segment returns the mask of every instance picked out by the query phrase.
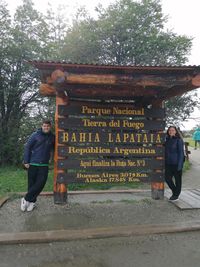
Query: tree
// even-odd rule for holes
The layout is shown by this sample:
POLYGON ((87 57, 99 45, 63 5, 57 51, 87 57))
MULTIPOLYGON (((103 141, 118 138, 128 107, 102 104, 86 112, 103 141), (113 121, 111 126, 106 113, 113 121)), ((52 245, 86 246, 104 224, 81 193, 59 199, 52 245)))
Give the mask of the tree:
POLYGON ((0 3, 0 40, 1 44, 0 57, 0 149, 0 162, 1 162, 3 158, 6 151, 7 151, 9 142, 7 143, 5 140, 8 133, 7 124, 7 120, 9 113, 8 106, 7 108, 7 103, 10 101, 7 93, 7 89, 9 85, 9 77, 8 72, 10 65, 9 67, 9 62, 8 57, 10 48, 10 44, 12 40, 11 35, 11 26, 10 28, 11 21, 9 13, 6 7, 6 6, 5 2, 1 0, 0 3))
MULTIPOLYGON (((69 60, 73 62, 82 63, 95 63, 106 64, 129 65, 181 65, 187 63, 187 56, 190 51, 192 43, 191 39, 185 36, 176 34, 171 31, 163 29, 168 19, 163 15, 160 0, 143 0, 139 1, 127 0, 118 0, 105 9, 101 6, 96 8, 97 14, 97 19, 91 18, 86 14, 82 17, 75 20, 72 26, 68 31, 65 40, 65 44, 63 50, 63 59, 69 60)), ((185 94, 185 95, 166 102, 168 121, 173 121, 177 124, 179 120, 185 120, 193 110, 194 106, 198 103, 197 98, 193 98, 193 94, 185 94)))
MULTIPOLYGON (((164 65, 168 64, 179 65, 186 63, 191 46, 191 40, 185 36, 179 36, 170 31, 165 31, 164 27, 166 20, 162 13, 161 5, 159 0, 143 0, 139 1, 125 0, 119 0, 105 9, 101 6, 96 7, 97 18, 91 18, 83 7, 79 9, 70 28, 64 15, 65 10, 59 7, 57 13, 50 8, 45 16, 35 9, 33 2, 29 0, 23 0, 22 5, 17 8, 13 21, 10 17, 5 2, 0 0, 0 41, 1 45, 0 58, 0 164, 21 162, 22 145, 27 136, 38 124, 39 119, 44 116, 53 117, 54 107, 51 102, 55 100, 40 97, 38 93, 39 78, 38 71, 25 62, 29 60, 66 60, 75 63, 113 64, 126 65, 164 65)), ((167 103, 167 109, 171 111, 178 103, 181 114, 180 118, 186 118, 196 104, 196 99, 192 99, 191 95, 187 95, 167 103)))
POLYGON ((66 18, 65 14, 68 13, 65 8, 65 6, 59 5, 56 11, 54 11, 50 4, 49 4, 46 15, 44 16, 46 24, 48 25, 48 38, 46 41, 48 48, 48 54, 50 58, 48 58, 52 61, 53 60, 62 60, 61 49, 62 51, 64 41, 64 37, 65 37, 69 22, 66 18))
POLYGON ((99 34, 98 21, 97 21, 89 16, 84 8, 80 8, 77 13, 75 18, 73 21, 72 26, 68 28, 63 44, 63 49, 62 47, 61 53, 62 59, 69 62, 78 63, 98 63, 102 53, 101 48, 101 43, 99 38, 99 34))
POLYGON ((168 64, 179 65, 185 63, 192 44, 190 39, 185 36, 179 36, 172 32, 168 31, 164 31, 164 25, 167 20, 162 13, 162 8, 159 0, 143 0, 139 2, 128 0, 119 0, 104 10, 101 5, 96 9, 98 16, 96 20, 86 15, 84 19, 76 20, 66 35, 65 44, 65 58, 76 62, 77 60, 81 63, 88 62, 89 57, 93 62, 107 64, 134 65, 164 65, 168 64), (91 58, 91 53, 93 56, 93 60, 91 58))
POLYGON ((0 116, 1 120, 0 137, 0 145, 1 149, 0 156, 0 164, 17 163, 21 158, 19 146, 20 140, 20 129, 21 121, 30 111, 29 107, 31 103, 38 101, 38 72, 28 64, 25 61, 32 59, 39 59, 44 57, 47 53, 47 49, 45 39, 48 33, 46 24, 43 19, 42 15, 34 9, 32 1, 28 0, 24 0, 22 5, 16 11, 13 23, 9 18, 9 14, 4 3, 0 1, 0 24, 4 26, 0 30, 5 32, 1 35, 0 40, 3 44, 0 56, 1 66, 0 101, 0 116))
POLYGON ((187 119, 194 110, 195 107, 199 106, 199 100, 197 94, 197 92, 192 92, 194 93, 187 93, 180 97, 177 96, 166 102, 166 107, 167 119, 166 121, 168 125, 176 125, 180 127, 183 125, 181 123, 187 119))

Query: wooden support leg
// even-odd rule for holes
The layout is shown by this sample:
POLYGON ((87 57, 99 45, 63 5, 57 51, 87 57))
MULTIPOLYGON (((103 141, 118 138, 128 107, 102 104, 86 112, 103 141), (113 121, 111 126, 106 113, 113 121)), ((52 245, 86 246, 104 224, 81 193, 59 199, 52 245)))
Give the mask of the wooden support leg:
POLYGON ((66 204, 67 202, 67 190, 65 185, 64 184, 60 184, 56 183, 56 185, 54 187, 54 203, 57 204, 66 204))
POLYGON ((165 199, 164 198, 164 182, 152 182, 151 185, 151 193, 152 199, 159 200, 165 199))
POLYGON ((58 170, 57 163, 59 157, 58 156, 58 120, 59 116, 58 111, 58 105, 67 105, 68 103, 68 97, 62 97, 56 96, 56 105, 55 124, 55 134, 56 138, 55 147, 55 151, 54 164, 55 162, 54 169, 54 203, 57 204, 66 204, 67 202, 67 187, 64 183, 62 184, 57 183, 57 177, 59 172, 63 172, 63 170, 58 170))
MULTIPOLYGON (((156 182, 152 181, 151 184, 151 193, 152 199, 159 200, 165 199, 164 198, 164 172, 163 174, 163 181, 161 182, 156 182)), ((151 106, 158 108, 163 108, 164 106, 164 102, 160 102, 162 103, 153 103, 153 105, 151 106)), ((163 154, 162 160, 164 161, 164 156, 163 154)), ((160 132, 162 132, 161 130, 160 132)))

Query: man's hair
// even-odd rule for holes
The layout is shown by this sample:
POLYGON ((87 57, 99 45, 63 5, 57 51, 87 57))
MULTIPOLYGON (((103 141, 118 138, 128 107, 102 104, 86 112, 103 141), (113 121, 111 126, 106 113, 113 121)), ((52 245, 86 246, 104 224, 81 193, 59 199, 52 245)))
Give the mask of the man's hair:
POLYGON ((42 124, 47 124, 51 125, 51 121, 47 119, 46 119, 42 121, 42 124))

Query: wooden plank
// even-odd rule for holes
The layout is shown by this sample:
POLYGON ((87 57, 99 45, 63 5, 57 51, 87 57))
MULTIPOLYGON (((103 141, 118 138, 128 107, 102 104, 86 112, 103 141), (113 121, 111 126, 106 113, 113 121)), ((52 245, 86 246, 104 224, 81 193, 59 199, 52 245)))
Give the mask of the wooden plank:
MULTIPOLYGON (((174 202, 169 202, 171 203, 178 207, 178 208, 183 209, 193 209, 193 206, 184 201, 183 199, 179 197, 179 198, 178 200, 174 202)), ((172 195, 171 190, 165 190, 165 196, 169 199, 171 196, 172 195)))
POLYGON ((87 118, 59 118, 58 123, 58 127, 61 129, 78 129, 80 128, 85 130, 86 128, 92 130, 100 129, 107 130, 124 130, 129 131, 138 130, 136 131, 145 130, 157 130, 161 131, 165 129, 165 122, 160 120, 135 120, 131 120, 131 119, 127 117, 127 119, 115 119, 109 118, 111 119, 87 118))
MULTIPOLYGON (((182 233, 185 235, 186 232, 190 233, 198 230, 197 237, 200 230, 200 221, 191 221, 187 222, 183 221, 181 223, 179 222, 164 224, 135 224, 122 226, 116 225, 117 226, 110 225, 102 227, 94 228, 71 229, 65 230, 41 231, 34 232, 6 233, 0 233, 0 246, 2 247, 6 245, 12 245, 16 244, 20 247, 25 247, 26 245, 21 244, 28 244, 29 247, 31 243, 36 247, 40 243, 45 244, 43 243, 52 244, 54 241, 56 245, 58 241, 68 243, 74 240, 77 244, 83 240, 87 240, 89 244, 91 239, 100 240, 111 238, 115 238, 132 237, 133 239, 137 236, 142 235, 147 237, 142 237, 142 240, 149 239, 149 235, 150 236, 157 234, 182 233)), ((198 256, 196 256, 196 257, 198 261, 198 256)), ((48 266, 52 266, 51 264, 48 266)), ((14 249, 14 247, 11 248, 14 249)))
POLYGON ((68 173, 70 174, 62 173, 58 173, 57 180, 58 183, 67 183, 65 184, 72 183, 116 183, 137 182, 150 182, 153 178, 153 181, 162 182, 164 177, 163 173, 159 173, 153 172, 155 173, 139 172, 97 172, 93 173, 89 172, 85 172, 83 173, 68 173))
POLYGON ((164 160, 151 159, 147 159, 135 158, 133 159, 82 159, 59 159, 58 162, 57 167, 60 169, 95 169, 102 169, 100 168, 109 169, 117 168, 120 169, 136 170, 155 169, 163 169, 164 167, 164 160))
POLYGON ((165 109, 161 108, 149 108, 137 107, 132 104, 113 104, 112 102, 105 104, 101 104, 85 102, 77 102, 79 101, 73 102, 71 101, 69 105, 59 105, 58 108, 58 114, 61 116, 75 115, 94 116, 108 116, 119 117, 123 116, 127 117, 138 117, 159 118, 165 118, 165 109))
POLYGON ((185 191, 187 192, 187 194, 193 197, 198 201, 199 201, 200 204, 200 195, 199 195, 195 193, 190 190, 185 191))
POLYGON ((190 205, 194 208, 200 208, 200 202, 196 200, 193 196, 190 196, 187 192, 183 191, 182 190, 180 197, 179 195, 179 199, 184 201, 190 205))
POLYGON ((67 131, 59 131, 58 134, 58 138, 59 144, 82 144, 86 143, 94 146, 106 143, 107 145, 112 146, 116 145, 121 146, 129 144, 135 145, 136 144, 140 144, 149 145, 155 144, 162 145, 164 142, 165 138, 165 134, 161 133, 148 133, 128 132, 124 132, 116 131, 118 132, 92 131, 86 131, 81 129, 75 131, 71 130, 67 131))
POLYGON ((193 206, 184 201, 180 199, 175 202, 170 202, 172 203, 176 206, 181 209, 193 209, 193 206))
POLYGON ((193 189, 189 191, 196 193, 195 194, 199 196, 200 196, 200 190, 196 189, 193 189))
MULTIPOLYGON (((152 87, 146 88, 142 87, 138 88, 132 88, 128 85, 109 85, 111 86, 100 84, 96 85, 82 84, 74 84, 66 85, 66 83, 61 83, 63 84, 56 84, 56 88, 61 92, 64 92, 66 89, 68 93, 74 97, 81 98, 83 102, 84 97, 86 99, 98 99, 100 98, 101 100, 106 99, 112 99, 128 100, 133 99, 135 100, 140 97, 144 97, 144 95, 147 97, 151 97, 157 95, 161 88, 152 87)), ((134 104, 135 106, 135 101, 134 104)))
POLYGON ((149 87, 166 87, 166 88, 175 86, 176 85, 183 85, 187 82, 184 74, 178 76, 169 72, 168 75, 151 74, 137 73, 131 73, 127 74, 123 73, 114 73, 116 74, 110 73, 78 73, 70 72, 58 69, 57 69, 52 72, 51 77, 51 83, 60 84, 65 83, 66 85, 71 84, 106 85, 110 86, 111 85, 127 85, 136 87, 140 87, 144 88, 149 87))
POLYGON ((99 157, 111 156, 117 158, 129 157, 127 158, 135 157, 156 157, 160 156, 162 157, 164 152, 164 148, 162 147, 158 147, 154 146, 150 147, 136 146, 131 146, 131 148, 125 147, 115 147, 101 146, 98 145, 94 146, 58 146, 58 156, 63 157, 73 158, 76 157, 94 157, 101 158, 99 157))

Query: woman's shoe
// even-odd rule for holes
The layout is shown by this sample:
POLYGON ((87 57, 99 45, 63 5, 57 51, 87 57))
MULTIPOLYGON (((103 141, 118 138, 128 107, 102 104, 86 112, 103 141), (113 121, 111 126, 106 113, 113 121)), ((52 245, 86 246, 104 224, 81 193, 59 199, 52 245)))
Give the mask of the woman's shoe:
POLYGON ((177 201, 178 200, 178 196, 172 195, 169 199, 169 201, 177 201))

